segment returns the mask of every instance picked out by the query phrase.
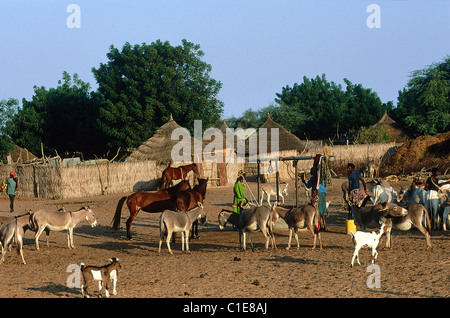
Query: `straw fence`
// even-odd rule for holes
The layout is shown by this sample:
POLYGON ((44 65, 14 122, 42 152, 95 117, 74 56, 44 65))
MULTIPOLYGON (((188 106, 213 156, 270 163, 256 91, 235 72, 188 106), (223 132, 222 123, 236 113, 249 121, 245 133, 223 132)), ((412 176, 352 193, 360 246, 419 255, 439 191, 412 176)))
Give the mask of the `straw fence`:
MULTIPOLYGON (((137 161, 135 162, 123 162, 119 163, 101 162, 89 165, 78 165, 66 167, 45 164, 37 165, 0 165, 0 176, 6 179, 11 171, 16 171, 20 184, 18 195, 20 196, 58 199, 63 198, 76 198, 108 194, 155 190, 160 184, 162 172, 166 166, 156 164, 156 161, 137 161)), ((217 162, 200 164, 201 177, 210 178, 208 186, 215 186, 220 185, 219 171, 217 162)), ((227 174, 235 176, 239 170, 243 168, 243 164, 229 163, 226 167, 227 174)), ((190 183, 194 185, 194 177, 191 172, 188 176, 190 183)), ((228 179, 227 185, 234 184, 235 178, 228 179)), ((173 164, 174 168, 182 164, 173 164)))
MULTIPOLYGON (((49 198, 57 199, 62 198, 75 198, 118 193, 129 193, 137 191, 155 190, 160 183, 160 179, 165 166, 158 164, 153 160, 143 161, 121 162, 95 161, 91 165, 55 166, 47 164, 29 165, 0 165, 0 176, 8 177, 11 171, 16 171, 20 183, 19 196, 49 198)), ((337 158, 332 164, 332 168, 338 173, 339 165, 345 166, 350 160, 358 167, 363 163, 373 159, 376 163, 399 144, 391 143, 384 144, 337 146, 329 147, 328 152, 337 158)), ((248 177, 257 176, 256 163, 225 163, 221 168, 217 162, 205 162, 200 165, 200 173, 203 178, 210 178, 208 186, 233 185, 235 181, 239 170, 244 169, 248 177), (226 171, 227 178, 221 178, 219 171, 226 171)), ((288 182, 294 179, 294 168, 291 161, 278 163, 281 181, 288 182)), ((299 160, 298 165, 298 171, 309 172, 314 160, 299 160)), ((323 153, 323 147, 315 147, 300 156, 313 156, 318 153, 323 153)), ((266 181, 274 182, 275 178, 275 173, 266 175, 266 181)), ((283 152, 279 156, 294 156, 299 154, 293 152, 283 152)), ((267 163, 263 163, 266 172, 272 172, 267 163)), ((192 185, 194 176, 190 176, 192 185)), ((177 166, 181 164, 173 164, 177 166)))

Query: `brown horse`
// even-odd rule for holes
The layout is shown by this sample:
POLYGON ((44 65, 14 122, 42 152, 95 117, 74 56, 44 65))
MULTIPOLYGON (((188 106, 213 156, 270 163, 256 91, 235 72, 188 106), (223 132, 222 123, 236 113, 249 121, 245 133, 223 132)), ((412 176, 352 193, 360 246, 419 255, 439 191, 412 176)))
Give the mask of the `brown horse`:
POLYGON ((171 181, 181 179, 185 180, 186 177, 189 172, 192 171, 195 173, 196 178, 198 178, 199 172, 198 167, 196 163, 186 165, 173 168, 174 167, 168 167, 164 170, 162 174, 161 187, 163 189, 167 188, 171 181))
MULTIPOLYGON (((199 182, 194 188, 178 192, 176 195, 176 205, 178 211, 187 211, 197 207, 197 202, 200 202, 202 205, 205 198, 207 185, 209 178, 205 179, 198 179, 199 182)), ((198 219, 193 224, 192 229, 192 233, 191 238, 199 238, 198 231, 198 219)))
POLYGON ((136 192, 128 196, 124 196, 119 200, 113 220, 113 229, 118 230, 120 226, 120 222, 122 207, 125 201, 127 201, 127 205, 130 212, 130 216, 126 222, 127 228, 127 239, 133 239, 130 232, 131 224, 133 220, 141 210, 150 213, 162 212, 166 209, 174 209, 176 208, 174 199, 172 197, 180 191, 190 189, 189 181, 183 180, 175 186, 155 192, 136 192))

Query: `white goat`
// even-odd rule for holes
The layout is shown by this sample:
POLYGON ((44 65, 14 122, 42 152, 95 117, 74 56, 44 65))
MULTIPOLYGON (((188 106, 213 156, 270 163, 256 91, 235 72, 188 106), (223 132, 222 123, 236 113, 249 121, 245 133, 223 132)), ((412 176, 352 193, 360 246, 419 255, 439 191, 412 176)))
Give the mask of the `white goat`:
POLYGON ((98 286, 101 296, 104 289, 106 297, 109 297, 109 281, 112 280, 113 290, 113 295, 117 295, 116 287, 117 283, 118 275, 118 271, 121 267, 118 257, 107 260, 111 263, 103 266, 87 266, 83 263, 80 264, 80 267, 84 281, 84 283, 81 287, 82 294, 84 298, 89 298, 88 291, 89 285, 94 281, 98 281, 98 286))
MULTIPOLYGON (((270 207, 270 197, 273 195, 277 196, 276 187, 277 189, 276 184, 263 184, 261 187, 260 204, 261 206, 264 198, 264 195, 266 195, 268 203, 270 207)), ((285 195, 287 198, 288 194, 287 190, 289 183, 284 183, 286 184, 279 184, 278 190, 279 196, 282 200, 283 205, 284 204, 285 198, 284 199, 285 195)))
POLYGON ((372 248, 372 264, 377 259, 378 253, 376 249, 378 246, 381 236, 388 230, 389 226, 384 223, 383 222, 379 230, 373 232, 369 232, 357 231, 354 233, 350 231, 355 248, 352 259, 351 264, 353 268, 355 257, 359 265, 360 265, 358 254, 359 250, 363 247, 367 247, 372 248))

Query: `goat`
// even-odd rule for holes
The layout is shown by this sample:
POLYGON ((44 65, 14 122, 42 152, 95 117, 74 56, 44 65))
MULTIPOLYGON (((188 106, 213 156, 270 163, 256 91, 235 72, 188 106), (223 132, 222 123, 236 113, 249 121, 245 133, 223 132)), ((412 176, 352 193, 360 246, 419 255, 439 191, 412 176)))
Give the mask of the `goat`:
POLYGON ((90 284, 94 281, 98 281, 98 287, 100 292, 100 296, 104 295, 103 294, 103 290, 105 290, 105 294, 108 299, 109 295, 109 282, 112 281, 113 289, 113 295, 117 295, 116 287, 118 278, 118 270, 122 268, 117 257, 107 260, 111 263, 103 266, 87 266, 83 263, 80 264, 80 269, 83 277, 84 283, 81 287, 82 294, 84 298, 89 298, 88 291, 90 284))
POLYGON ((23 239, 24 233, 27 227, 30 214, 28 213, 23 215, 15 217, 15 220, 7 223, 3 223, 0 227, 0 245, 2 248, 2 257, 0 261, 0 264, 4 262, 4 259, 6 254, 6 250, 9 244, 12 244, 13 239, 17 246, 17 253, 21 256, 23 264, 26 264, 23 254, 23 239))
POLYGON ((383 222, 380 229, 375 232, 369 232, 357 231, 354 234, 351 230, 349 233, 351 234, 353 242, 355 246, 355 250, 353 254, 351 264, 353 268, 355 257, 359 265, 361 265, 359 261, 358 253, 361 248, 366 247, 372 248, 372 263, 374 263, 378 256, 377 248, 381 237, 388 229, 390 227, 383 222))
POLYGON ((246 235, 248 232, 252 251, 254 250, 251 233, 252 232, 260 230, 264 235, 266 239, 265 249, 268 250, 269 240, 271 240, 272 248, 276 248, 275 240, 272 229, 272 208, 268 206, 264 205, 262 206, 254 207, 242 210, 240 214, 224 210, 221 211, 218 216, 219 224, 219 228, 222 230, 228 222, 234 225, 239 231, 239 240, 240 248, 246 251, 246 235))
POLYGON ((361 175, 365 178, 367 178, 369 177, 373 179, 375 176, 375 164, 373 159, 366 163, 365 163, 362 165, 360 170, 359 171, 361 175))
POLYGON ((186 243, 186 252, 189 252, 189 233, 191 228, 194 221, 199 220, 203 225, 206 220, 206 215, 203 214, 203 205, 199 202, 197 202, 197 207, 191 210, 183 212, 177 212, 170 210, 164 210, 160 217, 160 234, 159 247, 158 254, 160 254, 162 242, 164 237, 166 237, 166 241, 169 252, 173 255, 173 253, 170 247, 170 240, 173 233, 180 232, 182 233, 182 251, 185 251, 185 245, 186 243))
POLYGON ((288 245, 287 249, 289 250, 291 245, 292 232, 294 232, 294 236, 296 240, 297 244, 297 249, 299 249, 298 230, 300 229, 309 228, 312 233, 314 237, 313 250, 316 246, 316 239, 318 235, 319 241, 320 249, 322 249, 322 243, 320 234, 318 226, 318 211, 313 205, 309 204, 305 206, 300 208, 283 209, 285 208, 276 206, 274 210, 273 222, 274 224, 279 216, 283 218, 287 224, 289 228, 289 234, 288 245))
MULTIPOLYGON (((261 186, 260 204, 261 206, 264 198, 264 195, 266 195, 268 204, 270 205, 270 199, 271 195, 277 195, 276 186, 276 184, 265 184, 261 186)), ((285 197, 283 196, 288 196, 288 194, 287 190, 289 183, 284 183, 286 184, 280 184, 278 188, 278 192, 279 196, 282 200, 282 201, 284 205, 285 197)))

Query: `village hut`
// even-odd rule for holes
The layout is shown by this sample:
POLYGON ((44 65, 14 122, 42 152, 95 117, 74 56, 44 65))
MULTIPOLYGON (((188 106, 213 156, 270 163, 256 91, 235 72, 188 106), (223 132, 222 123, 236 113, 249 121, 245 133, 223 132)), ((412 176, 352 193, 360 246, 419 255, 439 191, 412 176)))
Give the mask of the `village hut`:
POLYGON ((386 110, 381 119, 375 124, 371 127, 380 127, 385 129, 390 138, 390 142, 403 143, 414 137, 407 129, 403 127, 395 121, 390 117, 388 115, 386 110))
POLYGON ((247 154, 251 154, 250 147, 256 147, 258 154, 260 142, 267 142, 267 153, 270 154, 271 152, 276 150, 276 146, 272 148, 272 135, 273 129, 278 129, 278 140, 274 138, 278 143, 278 149, 280 157, 287 156, 295 156, 303 152, 307 144, 291 133, 285 128, 271 119, 270 115, 269 113, 266 122, 253 134, 246 139, 246 148, 247 154), (265 129, 263 136, 262 134, 262 129, 265 129))
POLYGON ((13 150, 6 156, 8 165, 9 164, 26 164, 35 162, 39 159, 37 157, 26 149, 15 145, 13 150))
POLYGON ((254 159, 261 159, 260 175, 264 175, 263 181, 273 182, 275 179, 275 172, 277 168, 280 173, 280 179, 286 181, 290 180, 294 178, 292 167, 277 160, 279 158, 285 157, 298 156, 305 151, 306 142, 301 140, 296 136, 291 133, 285 128, 271 119, 270 114, 269 113, 266 122, 253 134, 246 139, 246 152, 248 159, 245 167, 247 175, 257 175, 257 170, 254 159), (274 138, 273 142, 278 142, 278 157, 276 157, 276 147, 272 147, 272 133, 274 133, 273 129, 278 129, 278 139, 274 138), (267 142, 267 153, 262 152, 260 153, 259 147, 261 142, 267 142), (257 158, 253 156, 255 148, 257 153, 257 158))
MULTIPOLYGON (((173 162, 172 157, 172 148, 179 143, 179 139, 172 140, 171 136, 173 131, 178 128, 182 128, 173 118, 171 114, 169 121, 163 125, 156 131, 154 135, 142 144, 134 151, 130 155, 125 161, 131 162, 134 161, 154 160, 159 165, 167 165, 173 162)), ((193 138, 190 136, 191 148, 190 160, 192 160, 193 146, 193 138)))

